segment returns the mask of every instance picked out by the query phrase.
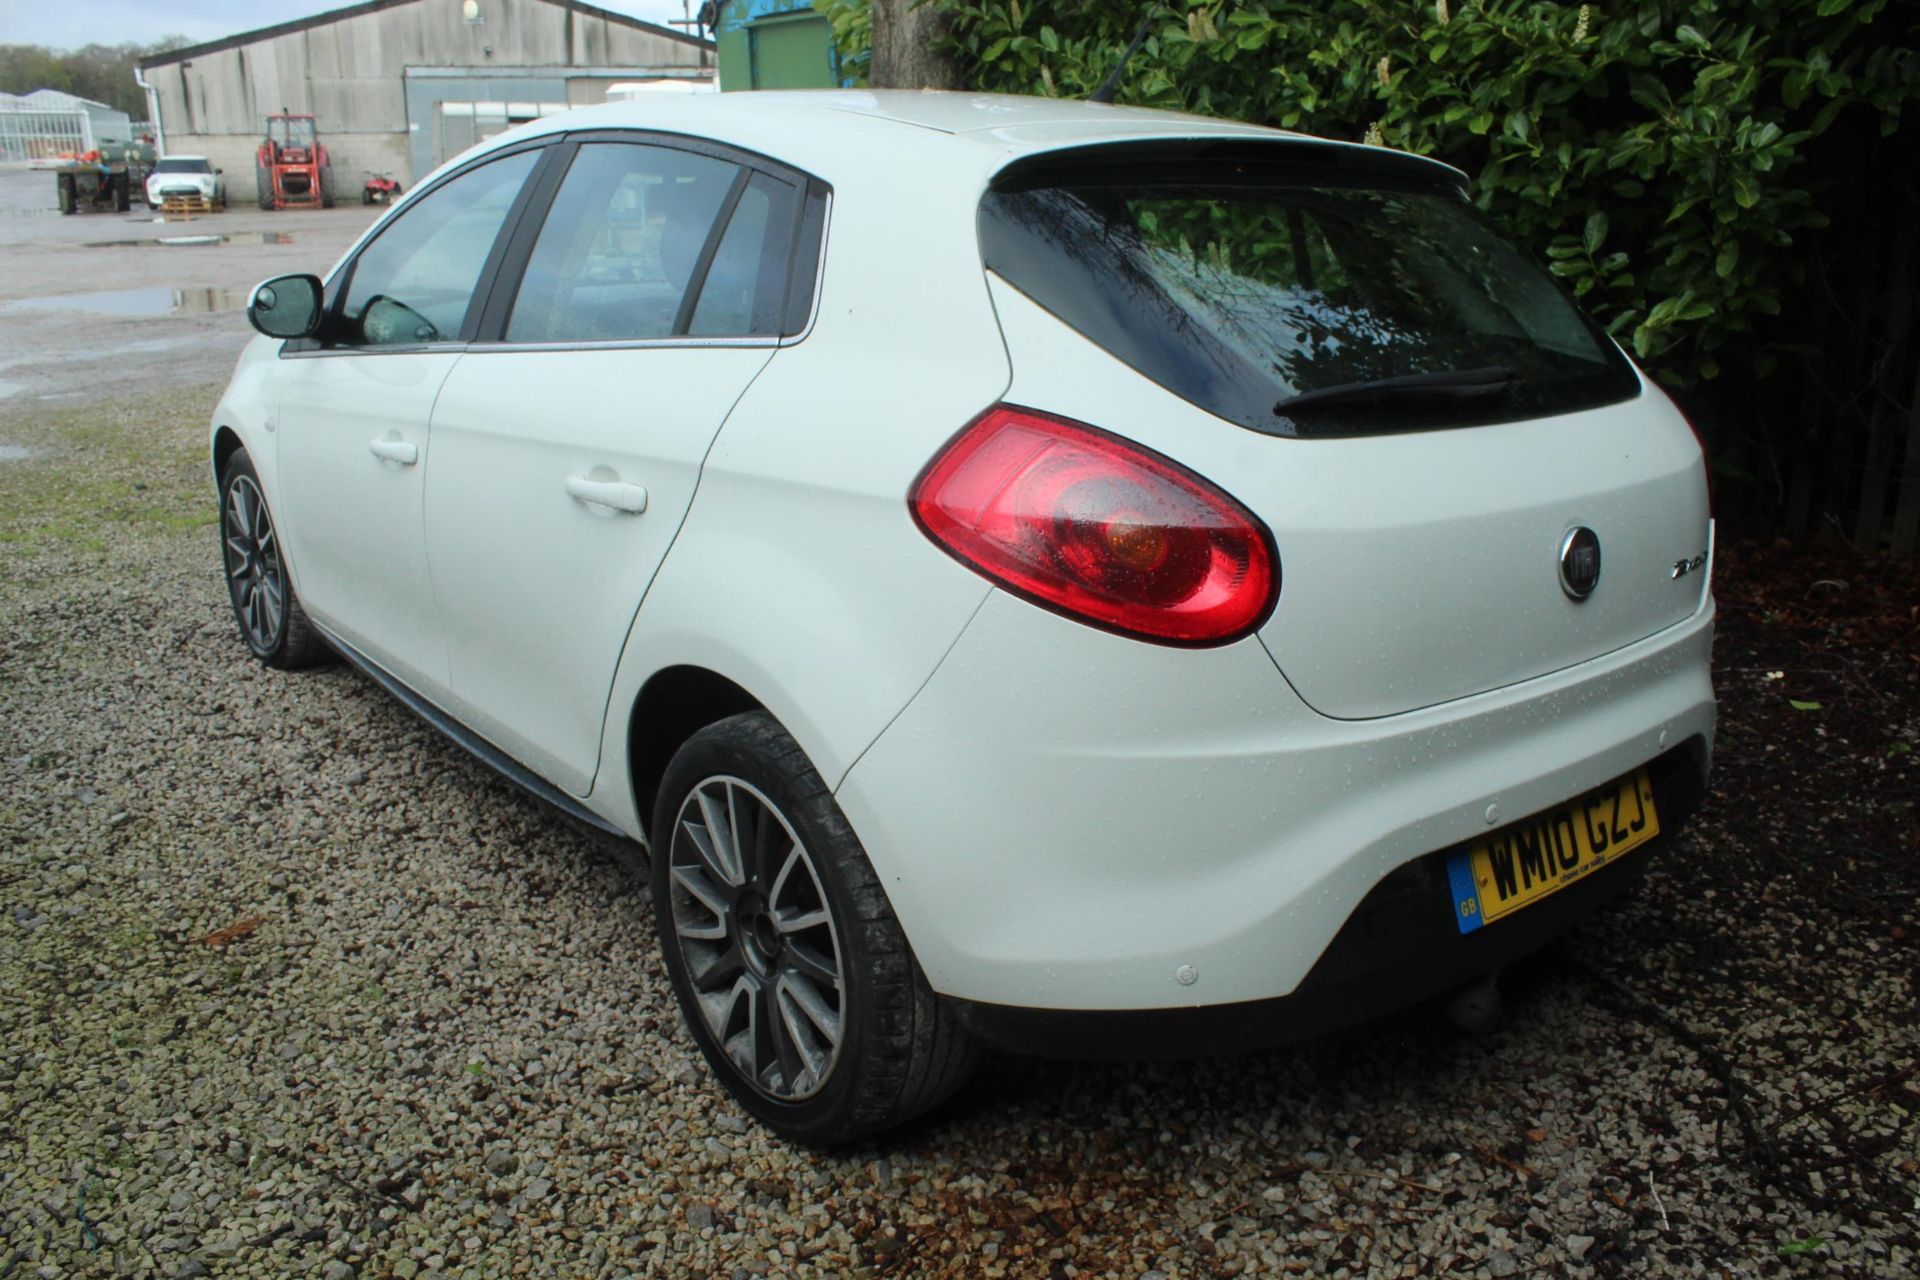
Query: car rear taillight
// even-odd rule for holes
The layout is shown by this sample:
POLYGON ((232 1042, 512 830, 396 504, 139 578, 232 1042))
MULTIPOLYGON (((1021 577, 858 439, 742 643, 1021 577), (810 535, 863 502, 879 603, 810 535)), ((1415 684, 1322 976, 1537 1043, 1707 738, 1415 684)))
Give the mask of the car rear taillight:
POLYGON ((1161 455, 1087 425, 1017 406, 998 405, 979 416, 943 448, 917 480, 908 498, 911 511, 925 533, 948 553, 1003 587, 1056 611, 1116 632, 1173 644, 1214 646, 1246 636, 1264 621, 1276 599, 1280 571, 1270 534, 1257 518, 1217 487, 1161 455))

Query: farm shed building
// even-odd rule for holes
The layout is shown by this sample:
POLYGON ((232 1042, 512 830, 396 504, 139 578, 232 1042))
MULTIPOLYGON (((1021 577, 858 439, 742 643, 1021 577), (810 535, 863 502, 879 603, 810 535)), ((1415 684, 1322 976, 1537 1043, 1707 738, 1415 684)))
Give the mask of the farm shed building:
POLYGON ((573 0, 371 0, 356 5, 144 58, 137 69, 165 152, 206 155, 245 190, 266 116, 284 111, 315 116, 341 191, 357 190, 363 172, 387 173, 411 185, 442 160, 520 121, 603 100, 614 82, 713 77, 712 42, 573 0))

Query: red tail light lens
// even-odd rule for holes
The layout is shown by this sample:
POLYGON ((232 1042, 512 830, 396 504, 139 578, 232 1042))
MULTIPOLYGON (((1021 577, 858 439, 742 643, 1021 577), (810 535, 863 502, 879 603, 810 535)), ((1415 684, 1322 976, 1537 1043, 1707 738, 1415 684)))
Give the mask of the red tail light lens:
POLYGON ((1268 531, 1258 519, 1220 489, 1158 454, 1085 424, 1003 404, 978 417, 938 454, 914 485, 908 504, 924 532, 943 549, 991 580, 1041 605, 1116 632, 1178 645, 1221 645, 1252 632, 1268 615, 1278 592, 1278 563, 1268 531))

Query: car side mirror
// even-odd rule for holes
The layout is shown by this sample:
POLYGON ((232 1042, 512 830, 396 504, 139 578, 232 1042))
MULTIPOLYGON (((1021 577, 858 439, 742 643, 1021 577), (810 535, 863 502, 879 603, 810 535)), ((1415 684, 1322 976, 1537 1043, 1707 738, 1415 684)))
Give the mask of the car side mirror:
POLYGON ((441 335, 431 321, 409 306, 385 295, 377 295, 370 300, 360 319, 361 332, 367 344, 376 346, 426 344, 441 340, 441 335))
POLYGON ((213 171, 217 176, 224 173, 223 168, 215 167, 213 171))
POLYGON ((312 336, 319 328, 323 313, 323 294, 321 282, 312 274, 298 274, 273 278, 255 287, 247 306, 248 319, 259 332, 269 337, 284 339, 300 339, 312 336))

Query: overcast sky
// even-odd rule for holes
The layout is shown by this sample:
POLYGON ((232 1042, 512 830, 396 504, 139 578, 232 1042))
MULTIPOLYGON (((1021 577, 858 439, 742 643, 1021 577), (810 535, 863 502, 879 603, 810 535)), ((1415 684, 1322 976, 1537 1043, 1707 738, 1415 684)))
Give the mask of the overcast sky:
MULTIPOLYGON (((0 43, 38 44, 58 48, 72 48, 92 42, 108 43, 149 42, 168 35, 184 35, 196 43, 349 5, 350 0, 0 0, 0 43)), ((599 7, 656 22, 683 17, 682 0, 593 0, 599 7)), ((459 0, 424 0, 428 3, 456 4, 459 0)))

